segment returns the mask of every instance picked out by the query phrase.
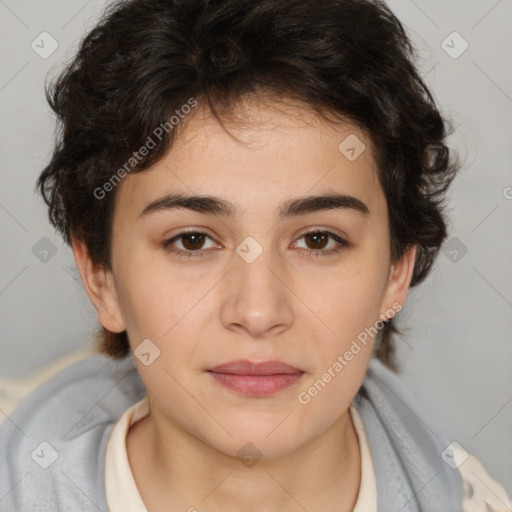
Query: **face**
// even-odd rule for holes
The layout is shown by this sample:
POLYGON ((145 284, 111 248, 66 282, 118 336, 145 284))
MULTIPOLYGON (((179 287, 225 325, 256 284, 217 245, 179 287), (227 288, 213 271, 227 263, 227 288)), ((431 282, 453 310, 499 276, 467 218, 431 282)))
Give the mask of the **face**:
POLYGON ((129 175, 118 185, 113 223, 112 270, 87 289, 98 310, 100 321, 106 328, 118 332, 125 329, 136 355, 135 360, 152 402, 152 413, 226 454, 235 455, 246 442, 251 442, 269 458, 282 456, 322 435, 344 415, 362 382, 373 349, 375 326, 382 316, 391 317, 405 300, 415 251, 410 251, 391 269, 386 201, 378 179, 369 139, 352 124, 329 124, 297 106, 286 112, 267 106, 246 105, 244 125, 225 123, 235 140, 206 112, 198 113, 185 127, 166 156, 151 169, 129 175), (280 361, 294 369, 266 369, 270 375, 235 376, 209 370, 237 359, 253 362, 280 361), (222 203, 183 200, 177 208, 169 195, 212 197, 222 203))

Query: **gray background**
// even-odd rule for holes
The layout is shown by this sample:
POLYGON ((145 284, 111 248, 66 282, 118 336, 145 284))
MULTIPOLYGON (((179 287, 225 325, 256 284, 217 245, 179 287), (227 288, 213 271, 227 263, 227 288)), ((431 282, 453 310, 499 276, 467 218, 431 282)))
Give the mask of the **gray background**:
MULTIPOLYGON (((400 322, 407 327, 406 335, 398 344, 403 377, 433 425, 443 427, 448 441, 456 441, 480 458, 493 478, 501 482, 512 497, 512 245, 512 78, 510 53, 512 49, 512 2, 508 0, 439 0, 431 1, 393 0, 388 3, 406 26, 420 53, 420 69, 445 115, 451 117, 457 129, 451 139, 465 163, 450 192, 449 211, 452 218, 451 238, 427 282, 411 292, 400 322), (459 57, 464 41, 452 32, 456 31, 470 46, 459 57)), ((0 0, 0 30, 1 46, 0 101, 2 116, 0 125, 2 186, 0 190, 0 222, 3 241, 0 274, 0 299, 1 331, 0 376, 22 377, 62 355, 85 346, 98 320, 78 279, 71 250, 61 240, 48 223, 42 200, 34 194, 34 182, 51 154, 54 124, 45 100, 43 88, 47 72, 56 70, 73 54, 82 35, 94 23, 106 2, 102 0, 31 0, 0 0), (58 42, 57 50, 44 60, 30 46, 44 30, 58 42), (50 247, 44 263, 41 250, 50 247)), ((46 38, 45 50, 51 48, 46 38)))

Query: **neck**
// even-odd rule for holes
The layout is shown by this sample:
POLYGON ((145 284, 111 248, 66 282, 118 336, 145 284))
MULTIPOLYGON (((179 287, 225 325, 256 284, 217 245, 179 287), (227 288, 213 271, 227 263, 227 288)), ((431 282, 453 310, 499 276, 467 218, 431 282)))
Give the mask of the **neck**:
POLYGON ((149 512, 168 509, 171 503, 174 510, 207 511, 212 512, 225 511, 227 502, 230 510, 249 512, 256 511, 280 511, 315 510, 343 512, 351 512, 356 502, 360 483, 361 462, 358 440, 348 411, 319 436, 287 455, 274 459, 260 459, 253 465, 244 465, 239 458, 225 454, 204 443, 153 409, 148 416, 131 427, 127 439, 127 451, 133 475, 142 498, 149 512))

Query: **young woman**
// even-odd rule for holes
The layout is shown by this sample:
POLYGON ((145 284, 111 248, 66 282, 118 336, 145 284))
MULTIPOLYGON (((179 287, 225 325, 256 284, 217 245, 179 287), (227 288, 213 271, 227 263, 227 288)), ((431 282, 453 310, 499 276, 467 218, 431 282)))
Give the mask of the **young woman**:
POLYGON ((221 511, 410 511, 435 512, 511 510, 502 486, 491 480, 475 459, 427 423, 393 371, 393 325, 411 287, 425 279, 447 233, 441 202, 457 168, 445 143, 446 126, 414 65, 412 48, 399 21, 383 3, 360 0, 131 0, 115 3, 83 41, 76 56, 49 90, 49 100, 60 121, 59 140, 37 184, 49 207, 50 219, 73 249, 78 271, 101 324, 101 355, 88 358, 59 373, 23 402, 0 429, 0 510, 221 511))

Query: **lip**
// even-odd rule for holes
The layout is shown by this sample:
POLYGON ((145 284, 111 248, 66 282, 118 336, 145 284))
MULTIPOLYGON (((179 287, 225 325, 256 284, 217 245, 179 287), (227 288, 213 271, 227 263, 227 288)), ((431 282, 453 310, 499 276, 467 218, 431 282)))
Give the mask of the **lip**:
POLYGON ((276 360, 257 363, 246 360, 237 360, 213 367, 207 371, 218 383, 234 391, 250 396, 264 396, 276 393, 294 384, 299 381, 304 373, 303 371, 287 364, 276 360))
POLYGON ((225 373, 241 375, 246 375, 265 376, 279 374, 290 374, 303 373, 301 370, 292 366, 277 360, 271 360, 258 363, 247 360, 236 360, 213 367, 207 371, 218 373, 225 373))

